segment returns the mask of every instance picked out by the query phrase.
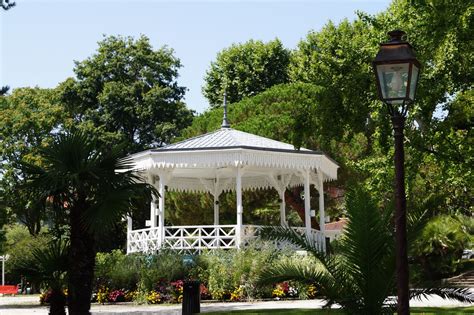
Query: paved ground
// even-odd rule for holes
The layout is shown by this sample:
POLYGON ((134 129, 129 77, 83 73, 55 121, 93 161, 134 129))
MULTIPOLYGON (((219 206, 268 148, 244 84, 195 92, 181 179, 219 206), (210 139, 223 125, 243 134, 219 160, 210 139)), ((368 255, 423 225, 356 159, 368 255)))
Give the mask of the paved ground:
MULTIPOLYGON (((316 308, 321 308, 324 303, 322 300, 305 300, 301 301, 276 301, 256 302, 226 303, 201 303, 201 312, 206 313, 216 311, 225 311, 249 309, 282 309, 305 308, 309 309, 316 308)), ((129 303, 117 305, 92 305, 92 314, 109 315, 121 315, 125 314, 142 315, 149 315, 154 314, 165 315, 176 315, 181 314, 181 305, 175 305, 138 306, 129 303)), ((9 297, 11 296, 0 297, 0 315, 27 315, 31 314, 40 315, 44 315, 48 314, 47 307, 42 307, 37 304, 39 299, 36 294, 35 296, 23 296, 9 297)), ((433 296, 419 301, 417 300, 409 302, 411 306, 451 307, 470 306, 470 304, 449 300, 445 300, 433 296)))

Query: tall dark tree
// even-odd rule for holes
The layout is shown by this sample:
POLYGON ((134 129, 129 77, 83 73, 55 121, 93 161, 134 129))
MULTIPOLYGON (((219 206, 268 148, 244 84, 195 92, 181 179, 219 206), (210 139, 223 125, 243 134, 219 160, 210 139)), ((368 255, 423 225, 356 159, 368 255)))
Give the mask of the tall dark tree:
POLYGON ((171 141, 182 129, 191 123, 193 115, 191 110, 187 109, 182 100, 186 89, 178 85, 176 80, 181 63, 173 54, 173 50, 166 47, 154 50, 147 37, 142 36, 135 40, 131 37, 109 36, 98 43, 99 47, 96 54, 85 60, 75 63, 74 73, 77 77, 68 79, 59 86, 63 102, 81 129, 91 133, 105 145, 125 142, 124 153, 135 152, 146 148, 160 146, 171 141))
POLYGON ((104 150, 97 147, 96 143, 83 133, 78 132, 58 136, 51 145, 40 150, 40 155, 43 160, 42 166, 24 163, 22 167, 27 177, 29 188, 41 199, 47 198, 53 205, 55 210, 68 219, 70 247, 68 254, 68 309, 70 315, 80 315, 89 314, 96 253, 95 243, 98 237, 107 235, 107 231, 131 209, 134 199, 140 196, 149 196, 151 188, 146 184, 140 183, 137 175, 129 171, 131 165, 127 159, 119 159, 122 153, 122 148, 114 147, 104 150))

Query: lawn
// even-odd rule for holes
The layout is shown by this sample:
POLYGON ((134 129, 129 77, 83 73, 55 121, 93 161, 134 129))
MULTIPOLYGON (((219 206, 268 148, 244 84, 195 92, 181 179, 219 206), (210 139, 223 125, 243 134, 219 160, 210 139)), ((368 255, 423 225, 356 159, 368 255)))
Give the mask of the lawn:
MULTIPOLYGON (((306 314, 345 314, 341 311, 337 310, 310 309, 279 309, 275 310, 250 310, 238 311, 220 312, 216 312, 210 313, 214 315, 236 314, 259 315, 270 314, 268 315, 281 314, 295 315, 306 314)), ((421 308, 411 308, 411 314, 429 315, 444 314, 474 314, 474 307, 445 308, 427 307, 421 308)))

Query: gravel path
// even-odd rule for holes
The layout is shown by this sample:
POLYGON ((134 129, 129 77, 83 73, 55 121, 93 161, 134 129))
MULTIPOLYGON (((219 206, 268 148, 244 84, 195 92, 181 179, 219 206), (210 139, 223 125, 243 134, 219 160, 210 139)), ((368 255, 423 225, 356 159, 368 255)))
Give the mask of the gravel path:
MULTIPOLYGON (((321 308, 324 303, 322 300, 301 300, 297 301, 276 301, 254 302, 224 303, 201 303, 201 312, 206 313, 216 311, 228 311, 250 309, 284 309, 303 308, 312 309, 321 308)), ((100 305, 94 304, 92 307, 92 314, 123 315, 123 314, 144 315, 158 314, 161 315, 181 315, 181 305, 155 305, 139 306, 128 303, 127 304, 111 305, 100 305)), ((48 309, 38 305, 39 296, 35 295, 33 296, 17 296, 13 297, 9 296, 0 297, 0 315, 27 315, 31 314, 44 315, 48 315, 48 309)), ((410 302, 410 305, 416 307, 428 306, 433 307, 451 307, 470 306, 470 304, 449 300, 444 300, 436 296, 433 296, 420 301, 416 300, 410 302)))

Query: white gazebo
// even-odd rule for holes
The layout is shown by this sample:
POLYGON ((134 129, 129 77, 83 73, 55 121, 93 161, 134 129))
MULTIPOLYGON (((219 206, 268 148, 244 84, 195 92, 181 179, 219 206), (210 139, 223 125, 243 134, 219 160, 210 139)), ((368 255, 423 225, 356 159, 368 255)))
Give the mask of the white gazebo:
POLYGON ((152 252, 165 248, 198 252, 204 249, 229 248, 240 248, 250 240, 256 237, 261 226, 252 225, 242 220, 243 209, 242 194, 244 190, 265 189, 274 188, 280 194, 280 224, 287 227, 285 204, 285 189, 297 186, 304 186, 305 227, 292 227, 315 243, 323 251, 325 247, 324 228, 325 224, 324 199, 323 188, 324 182, 337 179, 338 165, 324 153, 305 149, 296 150, 292 145, 229 128, 225 113, 222 129, 159 148, 133 154, 134 169, 143 173, 147 181, 156 187, 159 192, 158 200, 153 197, 150 209, 150 219, 146 221, 146 229, 133 230, 131 217, 127 218, 127 252, 152 252), (200 193, 210 193, 214 198, 214 220, 209 225, 191 226, 165 226, 165 200, 167 191, 176 191, 200 193), (236 218, 234 225, 221 225, 219 221, 219 196, 225 191, 236 191, 236 218), (319 190, 319 213, 321 230, 311 229, 310 185, 314 185, 319 190))

